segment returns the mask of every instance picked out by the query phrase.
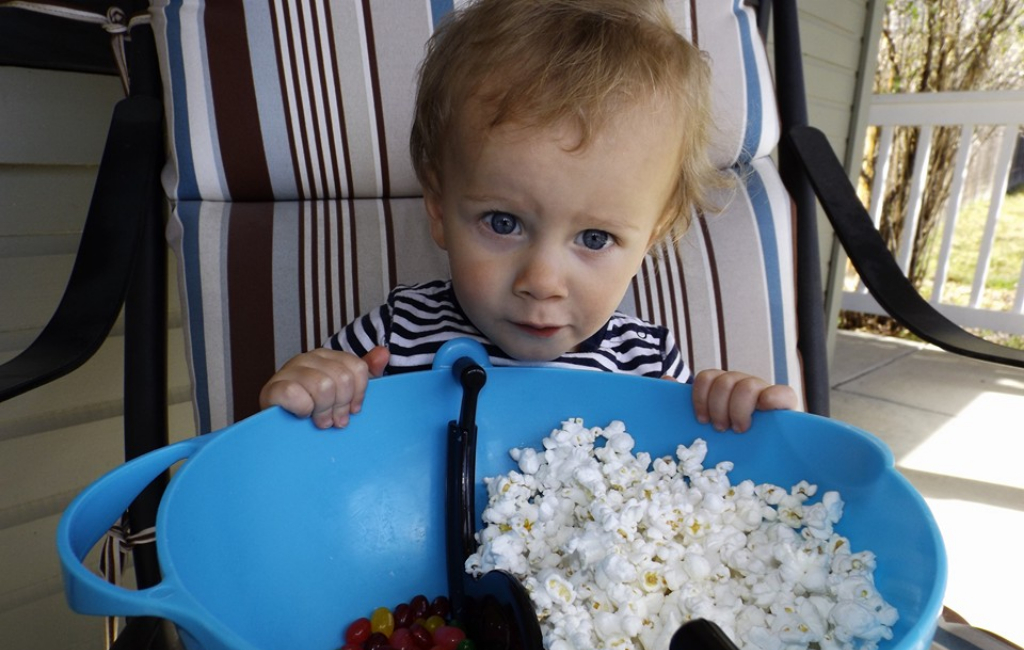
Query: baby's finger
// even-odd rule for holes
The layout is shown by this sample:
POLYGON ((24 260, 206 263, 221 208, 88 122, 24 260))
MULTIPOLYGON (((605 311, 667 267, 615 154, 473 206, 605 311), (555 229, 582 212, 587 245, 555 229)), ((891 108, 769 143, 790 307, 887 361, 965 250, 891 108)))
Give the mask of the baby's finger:
POLYGON ((376 346, 369 351, 362 359, 367 365, 371 377, 378 377, 382 376, 390 358, 390 353, 387 347, 380 346, 376 346))
POLYGON ((747 432, 752 422, 752 415, 759 402, 760 396, 770 387, 767 382, 759 378, 751 376, 742 376, 733 385, 729 399, 729 419, 732 429, 738 433, 747 432))
POLYGON ((293 380, 282 379, 269 381, 260 392, 260 408, 267 408, 271 406, 280 406, 291 413, 301 417, 307 417, 312 414, 315 406, 312 396, 301 384, 293 380))
POLYGON ((711 421, 709 402, 709 396, 715 381, 718 377, 724 374, 724 371, 715 369, 706 369, 698 373, 694 379, 692 391, 692 398, 695 414, 698 421, 705 424, 711 421))
POLYGON ((724 431, 732 427, 734 423, 734 409, 733 400, 736 387, 746 375, 733 372, 722 372, 714 377, 713 381, 709 387, 707 401, 708 417, 714 428, 718 431, 724 431))
POLYGON ((795 410, 798 406, 798 401, 796 393, 791 386, 780 384, 775 384, 762 391, 757 401, 757 410, 795 410))

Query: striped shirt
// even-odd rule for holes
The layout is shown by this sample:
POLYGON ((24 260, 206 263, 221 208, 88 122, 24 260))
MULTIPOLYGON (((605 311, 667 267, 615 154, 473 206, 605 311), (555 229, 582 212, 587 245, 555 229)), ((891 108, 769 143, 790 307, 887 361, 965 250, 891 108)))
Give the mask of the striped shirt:
POLYGON ((324 347, 347 351, 361 357, 374 347, 383 345, 389 349, 390 359, 385 375, 431 369, 434 356, 442 345, 453 338, 465 337, 483 344, 493 366, 516 366, 582 368, 653 377, 671 376, 681 381, 690 381, 690 371, 671 333, 665 328, 619 312, 614 313, 605 326, 574 350, 548 362, 515 360, 489 341, 467 318, 457 303, 450 281, 435 281, 412 286, 399 286, 391 292, 385 304, 354 321, 328 340, 324 347))

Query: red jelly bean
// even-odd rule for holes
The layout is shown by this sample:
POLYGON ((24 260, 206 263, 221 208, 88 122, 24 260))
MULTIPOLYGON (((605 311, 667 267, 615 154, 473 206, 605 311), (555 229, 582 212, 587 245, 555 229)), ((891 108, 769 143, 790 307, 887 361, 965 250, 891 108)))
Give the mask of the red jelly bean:
POLYGON ((451 612, 449 599, 445 596, 437 596, 432 602, 429 610, 429 614, 439 616, 445 619, 449 618, 451 612))
POLYGON ((353 644, 345 643, 339 650, 363 650, 363 644, 353 644))
POLYGON ((417 646, 420 650, 430 650, 434 643, 433 640, 433 636, 430 631, 426 629, 422 623, 413 623, 409 629, 411 635, 417 646))
POLYGON ((429 602, 425 595, 419 594, 412 598, 409 604, 413 620, 421 618, 424 619, 428 618, 429 602))
POLYGON ((395 628, 405 628, 409 627, 415 618, 412 614, 412 610, 410 604, 403 603, 396 606, 393 611, 394 623, 395 628))
POLYGON ((435 644, 446 650, 455 650, 458 645, 465 637, 464 631, 453 626, 443 625, 436 629, 433 633, 435 644))
POLYGON ((398 650, 416 650, 417 646, 408 627, 400 627, 395 629, 389 639, 389 644, 398 650))
POLYGON ((369 637, 371 633, 371 621, 367 618, 363 617, 356 620, 348 627, 345 633, 344 638, 346 645, 352 645, 361 646, 369 637))

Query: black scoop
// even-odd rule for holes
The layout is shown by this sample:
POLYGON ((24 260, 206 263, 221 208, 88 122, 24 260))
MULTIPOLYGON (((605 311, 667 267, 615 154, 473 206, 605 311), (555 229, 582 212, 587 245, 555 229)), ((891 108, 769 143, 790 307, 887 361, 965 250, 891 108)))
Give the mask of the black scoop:
POLYGON ((469 358, 461 358, 453 365, 453 373, 464 389, 459 421, 449 423, 446 496, 446 542, 449 595, 454 617, 463 623, 469 638, 473 639, 480 650, 543 650, 542 637, 538 620, 526 589, 515 577, 505 571, 493 570, 475 579, 465 571, 465 562, 475 549, 475 503, 474 499, 476 436, 476 408, 478 396, 486 381, 486 371, 469 358))

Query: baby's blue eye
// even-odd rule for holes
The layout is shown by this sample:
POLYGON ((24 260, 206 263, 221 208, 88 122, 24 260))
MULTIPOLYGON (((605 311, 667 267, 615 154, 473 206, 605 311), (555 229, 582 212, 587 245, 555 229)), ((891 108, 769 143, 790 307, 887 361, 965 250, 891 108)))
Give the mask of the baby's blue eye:
POLYGON ((509 235, 515 233, 519 228, 519 222, 516 216, 502 212, 493 212, 485 215, 484 219, 495 233, 501 235, 509 235))
POLYGON ((601 250, 607 247, 613 242, 612 237, 609 233, 601 230, 589 229, 584 231, 580 234, 578 239, 582 245, 591 250, 601 250))

